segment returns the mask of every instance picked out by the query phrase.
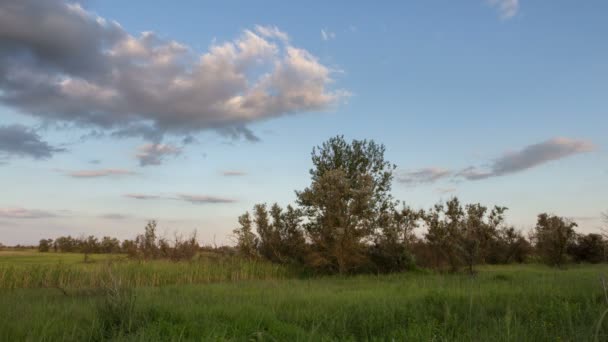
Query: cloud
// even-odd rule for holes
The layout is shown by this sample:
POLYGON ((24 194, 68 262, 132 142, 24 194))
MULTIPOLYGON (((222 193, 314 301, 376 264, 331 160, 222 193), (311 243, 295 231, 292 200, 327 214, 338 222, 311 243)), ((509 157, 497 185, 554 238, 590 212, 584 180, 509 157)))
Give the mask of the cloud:
POLYGON ((321 30, 321 37, 323 41, 326 41, 335 39, 336 35, 335 33, 328 30, 322 29, 321 30))
POLYGON ((101 161, 97 159, 93 159, 95 160, 90 160, 88 163, 90 164, 97 165, 101 163, 101 161))
POLYGON ((492 6, 498 9, 500 13, 502 19, 509 19, 513 17, 518 13, 519 9, 519 0, 488 0, 488 3, 492 6))
POLYGON ((440 194, 444 194, 453 193, 457 191, 457 189, 452 187, 448 188, 438 188, 437 187, 436 192, 440 194))
POLYGON ((243 176, 247 175, 247 172, 234 170, 226 170, 228 171, 223 171, 222 174, 224 176, 230 177, 237 176, 243 176))
POLYGON ((281 31, 275 26, 266 26, 256 25, 255 28, 256 32, 260 34, 262 36, 268 38, 277 38, 281 40, 286 42, 289 41, 289 37, 286 33, 281 31))
POLYGON ((493 161, 488 169, 481 169, 471 166, 460 171, 456 175, 469 180, 477 180, 517 173, 546 163, 552 161, 568 157, 573 155, 592 151, 597 147, 589 141, 558 137, 539 143, 530 145, 519 151, 507 153, 493 161))
POLYGON ((0 218, 7 219, 31 219, 48 218, 55 217, 58 216, 50 212, 41 210, 36 210, 20 208, 0 208, 0 218))
POLYGON ((135 175, 139 173, 122 169, 100 169, 98 170, 88 170, 72 171, 68 171, 60 170, 67 175, 74 178, 94 178, 116 176, 124 176, 135 175))
POLYGON ((54 153, 67 151, 64 149, 51 146, 46 142, 41 140, 41 137, 34 131, 22 125, 16 125, 0 126, 0 156, 9 157, 28 157, 36 159, 44 159, 52 157, 54 153))
POLYGON ((228 203, 232 203, 236 202, 236 200, 228 198, 204 195, 179 194, 178 194, 176 199, 186 201, 195 204, 205 204, 228 203))
MULTIPOLYGON (((257 26, 252 30, 243 30, 238 38, 222 43, 213 43, 207 52, 199 55, 190 47, 173 40, 165 39, 150 31, 135 35, 130 34, 117 22, 100 17, 77 5, 58 0, 0 1, 0 102, 45 122, 60 124, 66 123, 126 135, 131 134, 159 143, 164 135, 185 136, 207 130, 213 130, 252 139, 253 135, 246 127, 249 123, 295 113, 324 110, 338 103, 349 94, 343 90, 330 90, 332 71, 318 61, 314 55, 291 44, 287 34, 272 26, 257 26)), ((152 158, 152 164, 159 160, 152 158)))
POLYGON ((434 183, 442 179, 449 178, 455 181, 462 180, 467 180, 472 181, 508 175, 524 171, 552 161, 583 153, 594 151, 597 147, 590 141, 560 137, 556 137, 536 144, 529 145, 518 151, 508 152, 493 160, 486 167, 473 166, 469 166, 459 171, 435 167, 421 169, 414 171, 402 172, 397 174, 396 178, 398 182, 413 186, 417 185, 434 183))
POLYGON ((159 195, 152 195, 133 193, 129 193, 131 194, 126 194, 123 196, 134 199, 143 200, 158 199, 163 198, 159 195))
POLYGON ((108 214, 103 214, 98 216, 103 219, 116 220, 121 220, 130 218, 132 216, 128 215, 115 213, 106 213, 108 214))
POLYGON ((185 194, 165 195, 157 195, 135 194, 126 194, 125 197, 142 200, 156 199, 171 200, 177 200, 182 201, 189 202, 193 204, 210 204, 229 203, 233 203, 238 202, 234 199, 228 198, 215 196, 205 195, 185 194))
POLYGON ((169 156, 176 156, 181 154, 181 148, 167 144, 163 144, 149 143, 143 145, 139 147, 137 152, 136 157, 139 161, 140 166, 160 165, 165 158, 169 156))
POLYGON ((433 183, 439 180, 447 177, 451 175, 452 171, 442 168, 433 167, 431 168, 425 168, 413 171, 402 172, 398 174, 396 178, 398 182, 410 185, 417 185, 429 183, 433 183))

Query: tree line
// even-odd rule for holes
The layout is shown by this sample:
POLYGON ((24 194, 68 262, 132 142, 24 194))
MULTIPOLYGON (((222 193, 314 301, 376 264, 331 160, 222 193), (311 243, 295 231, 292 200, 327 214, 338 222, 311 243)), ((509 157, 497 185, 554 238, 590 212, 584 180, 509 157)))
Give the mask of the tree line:
POLYGON ((150 221, 146 226, 143 234, 139 234, 135 239, 131 240, 127 239, 121 242, 119 239, 107 236, 100 239, 94 236, 76 238, 69 236, 62 236, 55 239, 41 239, 37 248, 41 252, 62 252, 66 253, 73 252, 83 253, 85 257, 85 261, 88 261, 89 254, 98 253, 120 253, 127 254, 130 258, 147 259, 168 259, 176 261, 183 260, 190 260, 199 252, 201 248, 197 240, 196 232, 192 233, 188 238, 176 234, 172 239, 158 236, 157 231, 157 221, 150 221))
MULTIPOLYGON (((585 262, 596 263, 608 261, 608 241, 603 234, 580 234, 575 231, 577 224, 570 219, 545 213, 539 214, 534 229, 527 235, 506 223, 508 208, 501 206, 487 207, 479 203, 463 204, 456 196, 425 210, 417 210, 394 198, 390 192, 396 166, 384 159, 385 147, 370 140, 355 140, 348 142, 341 136, 337 136, 312 149, 311 183, 306 189, 296 192, 296 202, 283 208, 277 204, 256 204, 251 211, 238 217, 238 227, 232 232, 237 246, 216 248, 215 252, 303 267, 319 272, 345 274, 365 272, 387 273, 408 270, 418 266, 453 271, 464 269, 472 273, 479 264, 503 264, 541 261, 560 268, 569 262, 585 262)), ((194 234, 187 238, 177 235, 172 239, 157 236, 157 222, 150 221, 142 234, 131 240, 122 241, 108 236, 99 239, 93 236, 74 238, 70 236, 40 240, 39 251, 80 252, 86 255, 93 253, 124 253, 134 258, 184 260, 192 259, 201 249, 194 234)), ((608 225, 608 215, 603 216, 608 225)))
POLYGON ((417 265, 455 271, 463 268, 473 273, 476 265, 486 263, 511 263, 537 259, 559 268, 569 261, 582 262, 601 262, 607 259, 607 242, 601 234, 576 234, 576 223, 566 218, 544 213, 538 215, 536 227, 528 236, 506 224, 506 207, 496 206, 490 208, 478 203, 462 204, 456 196, 444 203, 439 203, 427 210, 416 210, 393 198, 390 192, 395 166, 384 159, 385 147, 370 140, 355 140, 348 142, 341 136, 337 136, 312 149, 311 185, 301 191, 296 191, 296 203, 283 209, 278 205, 256 204, 251 213, 247 212, 238 218, 239 227, 234 230, 238 252, 246 258, 260 258, 282 264, 297 264, 323 273, 394 272, 411 269, 417 265), (415 235, 416 228, 425 228, 426 232, 421 236, 415 235))

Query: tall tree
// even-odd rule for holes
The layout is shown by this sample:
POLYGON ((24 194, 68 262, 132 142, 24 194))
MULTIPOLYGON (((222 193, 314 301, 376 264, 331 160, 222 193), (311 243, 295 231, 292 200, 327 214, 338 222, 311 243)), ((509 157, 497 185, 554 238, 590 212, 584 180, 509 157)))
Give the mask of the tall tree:
POLYGON ((307 219, 304 226, 307 237, 311 243, 311 265, 340 273, 346 273, 355 270, 366 262, 366 243, 372 241, 375 232, 380 229, 384 213, 395 205, 390 192, 393 175, 394 165, 384 160, 385 147, 369 140, 354 140, 349 143, 341 136, 335 136, 313 150, 312 156, 313 167, 310 171, 312 182, 309 187, 300 192, 296 192, 298 203, 303 209, 303 213, 307 219))

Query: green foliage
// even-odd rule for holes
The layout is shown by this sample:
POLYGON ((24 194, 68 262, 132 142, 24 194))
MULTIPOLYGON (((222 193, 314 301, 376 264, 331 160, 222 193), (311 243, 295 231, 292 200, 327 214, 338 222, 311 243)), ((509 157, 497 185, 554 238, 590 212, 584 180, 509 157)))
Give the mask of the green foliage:
POLYGON ((49 252, 53 243, 53 240, 51 239, 43 239, 39 241, 39 243, 38 250, 41 252, 49 252))
MULTIPOLYGON (((597 276, 608 272, 606 265, 573 266, 565 272, 538 265, 511 265, 506 266, 482 266, 475 277, 458 274, 442 274, 426 272, 410 272, 401 274, 342 277, 323 277, 310 279, 228 280, 211 284, 140 286, 110 294, 107 290, 83 291, 68 290, 68 297, 56 290, 35 288, 0 292, 0 341, 81 341, 101 339, 139 341, 244 341, 256 338, 267 341, 367 341, 593 341, 598 320, 606 307, 603 291, 597 276)), ((172 263, 156 260, 142 265, 160 264, 164 273, 187 263, 172 263)), ((600 326, 598 340, 608 339, 608 326, 600 326)), ((100 265, 80 263, 82 267, 95 268, 100 265)), ((118 279, 123 275, 115 270, 114 274, 118 279)))
POLYGON ((577 234, 575 239, 568 247, 568 253, 573 257, 574 261, 579 262, 599 263, 606 260, 606 243, 602 236, 603 235, 590 233, 585 235, 579 235, 577 234))
POLYGON ((537 224, 535 228, 534 235, 537 250, 547 264, 558 267, 562 267, 567 260, 567 247, 573 243, 576 236, 574 229, 578 224, 562 217, 543 213, 538 216, 537 224))

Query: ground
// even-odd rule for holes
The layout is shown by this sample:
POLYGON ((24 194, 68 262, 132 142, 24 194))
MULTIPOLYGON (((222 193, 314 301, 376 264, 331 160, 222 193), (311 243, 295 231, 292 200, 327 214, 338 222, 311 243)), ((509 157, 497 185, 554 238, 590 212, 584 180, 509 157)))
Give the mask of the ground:
POLYGON ((598 322, 608 305, 600 278, 608 274, 607 265, 573 265, 562 271, 541 265, 482 266, 475 277, 464 274, 442 274, 421 270, 401 274, 340 277, 304 277, 272 265, 203 259, 179 264, 158 261, 143 263, 127 261, 122 257, 95 256, 92 263, 83 263, 83 255, 28 252, 0 252, 0 341, 37 340, 140 340, 209 340, 314 341, 347 340, 470 341, 587 341, 608 339, 608 322, 598 329, 598 322))

